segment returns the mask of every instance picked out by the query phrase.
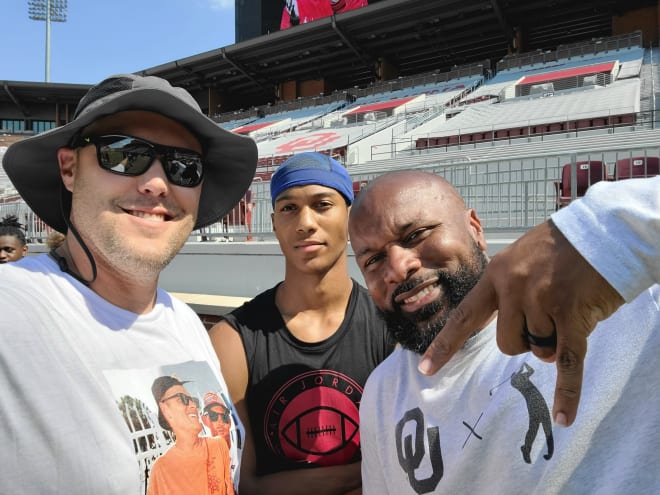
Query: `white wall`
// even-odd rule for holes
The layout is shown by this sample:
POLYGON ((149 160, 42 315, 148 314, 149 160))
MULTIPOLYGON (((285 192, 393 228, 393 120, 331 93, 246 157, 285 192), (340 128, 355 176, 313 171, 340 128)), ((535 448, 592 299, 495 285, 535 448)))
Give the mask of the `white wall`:
MULTIPOLYGON (((160 286, 171 292, 242 297, 251 297, 273 286, 284 277, 284 261, 277 242, 191 242, 186 244, 180 252, 161 275, 160 286)), ((491 256, 517 238, 522 232, 487 234, 488 252, 491 256)), ((349 271, 351 276, 364 285, 364 280, 355 262, 353 253, 349 245, 349 271)), ((46 252, 46 246, 39 244, 30 244, 29 254, 34 255, 46 252)))

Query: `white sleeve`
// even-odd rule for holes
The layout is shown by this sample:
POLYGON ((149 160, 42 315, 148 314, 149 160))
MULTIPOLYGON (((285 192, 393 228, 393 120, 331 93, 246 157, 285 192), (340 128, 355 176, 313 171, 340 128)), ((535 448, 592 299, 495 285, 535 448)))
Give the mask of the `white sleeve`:
POLYGON ((360 404, 360 438, 362 458, 361 466, 362 486, 362 495, 383 495, 389 493, 383 474, 384 469, 379 460, 379 448, 384 448, 378 441, 376 432, 377 428, 377 416, 374 397, 369 398, 369 381, 368 379, 360 404))
POLYGON ((554 213, 551 217, 555 225, 584 258, 617 290, 626 301, 630 301, 651 285, 660 282, 660 176, 652 178, 632 179, 613 182, 600 182, 590 187, 584 198, 574 201, 568 206, 554 213))

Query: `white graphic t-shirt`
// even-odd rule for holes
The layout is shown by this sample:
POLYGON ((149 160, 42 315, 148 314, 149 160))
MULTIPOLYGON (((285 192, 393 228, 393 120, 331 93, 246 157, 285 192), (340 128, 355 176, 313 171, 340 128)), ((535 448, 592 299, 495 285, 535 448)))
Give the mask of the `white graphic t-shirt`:
POLYGON ((223 422, 227 424, 226 441, 213 440, 214 452, 228 452, 229 459, 221 459, 237 488, 243 430, 231 403, 218 361, 202 323, 188 306, 159 289, 154 310, 144 315, 137 315, 114 306, 61 271, 49 257, 44 255, 0 266, 0 387, 5 397, 0 403, 0 464, 4 467, 0 480, 0 493, 145 494, 148 487, 150 472, 157 459, 176 445, 176 435, 160 423, 171 428, 176 425, 175 409, 186 407, 191 432, 197 430, 200 438, 217 436, 215 425, 223 422), (166 378, 173 385, 157 401, 153 393, 166 378), (158 421, 162 410, 171 415, 169 423, 158 421))

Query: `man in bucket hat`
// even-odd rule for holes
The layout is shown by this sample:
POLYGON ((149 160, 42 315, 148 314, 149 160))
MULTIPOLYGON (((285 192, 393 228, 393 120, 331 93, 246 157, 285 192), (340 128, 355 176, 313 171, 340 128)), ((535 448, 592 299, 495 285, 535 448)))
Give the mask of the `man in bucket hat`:
MULTIPOLYGON (((140 370, 193 363, 209 372, 222 391, 227 390, 203 324, 187 306, 157 287, 159 274, 182 246, 192 230, 216 222, 242 197, 252 180, 258 155, 253 141, 223 130, 203 114, 191 95, 159 78, 128 74, 110 77, 90 89, 79 103, 71 123, 11 145, 2 161, 8 177, 34 212, 52 228, 67 234, 64 243, 50 254, 24 259, 24 263, 4 265, 0 274, 0 334, 3 340, 0 350, 0 388, 12 399, 0 401, 1 464, 0 493, 144 493, 145 468, 139 468, 126 414, 122 415, 113 396, 134 398, 132 385, 139 382, 140 370), (136 374, 122 384, 110 383, 111 373, 129 375, 136 374)), ((236 471, 241 451, 232 446, 232 465, 236 471)))
POLYGON ((285 258, 285 275, 283 281, 229 314, 208 332, 219 356, 230 393, 230 398, 246 428, 245 447, 242 462, 240 491, 242 495, 274 493, 329 494, 360 493, 360 441, 358 410, 363 386, 368 375, 392 350, 384 322, 380 319, 366 289, 350 278, 347 265, 348 215, 354 197, 352 181, 344 166, 325 154, 308 152, 294 155, 281 165, 271 178, 270 189, 273 208, 273 228, 285 258))

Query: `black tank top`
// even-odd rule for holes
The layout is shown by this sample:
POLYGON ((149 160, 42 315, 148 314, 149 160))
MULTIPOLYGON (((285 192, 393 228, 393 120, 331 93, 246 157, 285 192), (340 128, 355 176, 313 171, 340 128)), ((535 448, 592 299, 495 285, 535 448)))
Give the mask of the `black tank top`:
POLYGON ((315 343, 302 342, 293 336, 287 328, 275 304, 276 287, 269 289, 224 317, 241 335, 246 354, 249 374, 247 403, 257 456, 257 474, 262 475, 297 468, 346 464, 360 459, 358 409, 364 385, 369 374, 394 349, 385 327, 366 289, 353 280, 353 287, 344 320, 335 333, 326 340, 315 343))

